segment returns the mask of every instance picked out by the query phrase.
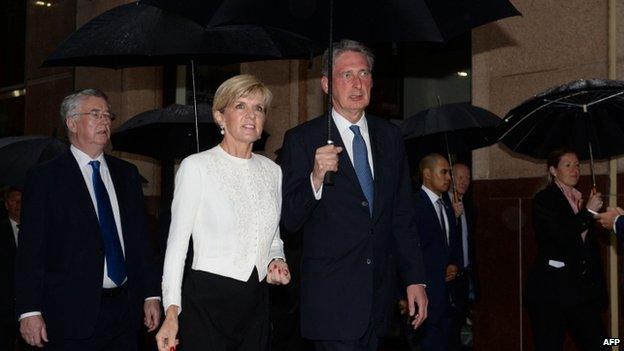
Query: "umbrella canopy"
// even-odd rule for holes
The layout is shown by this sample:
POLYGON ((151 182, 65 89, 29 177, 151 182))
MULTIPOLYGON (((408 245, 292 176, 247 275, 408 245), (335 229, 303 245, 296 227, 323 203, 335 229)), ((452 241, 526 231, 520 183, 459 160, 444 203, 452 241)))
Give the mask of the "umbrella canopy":
POLYGON ((408 118, 402 125, 403 135, 407 143, 413 142, 421 148, 431 148, 431 152, 445 152, 455 153, 469 151, 496 143, 494 128, 501 120, 498 116, 487 110, 470 104, 466 102, 449 104, 424 110, 408 118))
MULTIPOLYGON (((124 123, 112 134, 111 139, 114 150, 133 153, 160 159, 170 158, 172 159, 185 157, 197 151, 195 143, 195 118, 193 106, 173 104, 163 109, 155 109, 138 114, 124 123)), ((222 138, 219 127, 213 120, 211 108, 208 104, 197 104, 200 136, 200 150, 205 150, 218 144, 222 138)), ((254 143, 254 150, 262 150, 268 137, 267 133, 263 132, 262 138, 254 143)))
POLYGON ((408 155, 412 163, 427 154, 433 152, 446 155, 463 153, 493 144, 497 140, 494 135, 495 127, 502 120, 497 116, 488 110, 466 103, 454 103, 424 110, 409 118, 401 125, 408 155))
MULTIPOLYGON (((347 38, 367 42, 443 42, 475 27, 500 19, 520 14, 508 0, 355 0, 333 1, 333 35, 335 39, 347 38)), ((148 0, 153 4, 188 17, 205 26, 233 23, 248 23, 267 24, 289 29, 326 45, 329 35, 329 14, 332 1, 322 0, 239 0, 217 1, 193 0, 180 2, 176 0, 148 0)))
POLYGON ((581 160, 590 160, 590 168, 593 186, 596 187, 594 159, 605 159, 624 153, 624 120, 619 116, 624 110, 624 81, 592 79, 590 80, 578 80, 552 88, 526 101, 510 111, 499 126, 497 133, 501 142, 513 151, 539 159, 545 159, 551 151, 563 147, 573 150, 581 160))
POLYGON ((54 52, 43 62, 43 67, 64 66, 89 66, 115 68, 170 64, 187 64, 192 60, 207 64, 228 64, 261 60, 292 58, 311 58, 318 50, 311 41, 297 34, 273 27, 250 24, 235 24, 212 27, 205 27, 186 17, 140 2, 136 2, 116 7, 98 16, 85 24, 58 46, 54 52))
POLYGON ((579 80, 555 87, 541 93, 517 106, 507 114, 497 129, 498 140, 513 151, 539 159, 545 159, 550 152, 560 147, 566 147, 575 151, 581 160, 604 159, 624 153, 624 119, 620 117, 624 111, 624 81, 592 79, 590 80, 579 80))
POLYGON ((38 164, 52 159, 69 149, 67 145, 56 138, 40 136, 18 136, 14 137, 0 138, 0 184, 8 185, 22 189, 29 169, 38 164))

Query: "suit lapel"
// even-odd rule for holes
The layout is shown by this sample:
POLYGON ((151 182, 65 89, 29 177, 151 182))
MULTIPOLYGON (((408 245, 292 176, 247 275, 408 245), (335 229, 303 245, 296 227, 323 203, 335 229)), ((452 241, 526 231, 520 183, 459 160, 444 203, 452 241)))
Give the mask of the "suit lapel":
POLYGON ((68 179, 68 184, 70 184, 70 191, 73 192, 78 204, 86 204, 78 206, 83 212, 89 223, 94 225, 99 233, 99 223, 94 206, 83 176, 78 164, 71 151, 68 151, 63 158, 63 171, 66 175, 68 179))

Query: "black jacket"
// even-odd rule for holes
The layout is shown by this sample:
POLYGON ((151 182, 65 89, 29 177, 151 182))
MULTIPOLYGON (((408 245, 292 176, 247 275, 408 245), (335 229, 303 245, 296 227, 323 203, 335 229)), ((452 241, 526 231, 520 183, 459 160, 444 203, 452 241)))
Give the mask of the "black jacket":
MULTIPOLYGON (((316 149, 326 144, 327 132, 327 116, 322 116, 294 128, 286 133, 282 150, 283 190, 282 220, 288 232, 295 232, 303 228, 301 299, 302 336, 318 340, 351 340, 361 337, 372 319, 377 333, 382 336, 387 328, 391 304, 396 295, 395 267, 398 263, 406 284, 424 283, 424 271, 411 198, 411 187, 403 143, 399 129, 381 118, 367 115, 374 170, 374 198, 372 219, 354 169, 346 151, 340 154, 338 171, 334 176, 334 186, 324 186, 321 200, 316 201, 310 181, 316 149)), ((338 130, 333 126, 334 143, 338 146, 343 146, 338 130)))
POLYGON ((587 302, 595 303, 602 307, 605 306, 607 296, 598 243, 595 236, 593 225, 594 221, 591 213, 583 208, 576 215, 563 193, 555 184, 551 184, 543 190, 536 194, 533 200, 533 222, 538 248, 537 257, 529 273, 526 294, 529 303, 536 302, 558 303, 563 306, 568 307, 587 302), (564 266, 559 269, 549 264, 551 260, 563 262, 564 266), (582 240, 581 233, 589 229, 585 241, 582 240))
MULTIPOLYGON (((49 338, 85 338, 91 336, 95 328, 101 300, 104 264, 104 249, 96 213, 82 174, 72 153, 68 152, 53 160, 36 167, 29 174, 23 194, 22 219, 17 257, 16 282, 16 308, 18 316, 25 312, 42 311, 49 338)), ((106 160, 114 185, 120 212, 127 271, 127 288, 131 306, 130 318, 136 319, 137 329, 140 325, 144 297, 160 296, 160 280, 148 234, 144 199, 136 166, 106 154, 106 160)))

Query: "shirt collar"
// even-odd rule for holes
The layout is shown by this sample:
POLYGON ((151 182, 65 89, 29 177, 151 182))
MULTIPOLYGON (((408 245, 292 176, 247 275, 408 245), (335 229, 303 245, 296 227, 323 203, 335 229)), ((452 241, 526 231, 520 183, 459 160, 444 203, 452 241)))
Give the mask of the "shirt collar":
POLYGON ((436 194, 431 190, 424 185, 423 186, 422 184, 421 189, 425 191, 425 192, 428 196, 431 202, 435 205, 436 203, 441 197, 436 194))
POLYGON ((13 228, 15 228, 19 225, 18 224, 16 221, 9 217, 9 220, 13 228))
POLYGON ((332 109, 332 118, 334 123, 340 134, 342 134, 348 131, 351 132, 349 129, 352 125, 358 125, 362 134, 367 136, 368 132, 368 126, 365 111, 362 116, 356 124, 350 122, 350 121, 340 114, 334 109, 332 109))
POLYGON ((100 155, 94 159, 93 159, 88 155, 81 150, 76 147, 72 144, 70 147, 70 150, 81 168, 87 166, 88 166, 90 161, 95 160, 100 161, 100 165, 101 169, 102 167, 107 168, 107 165, 104 157, 104 153, 100 153, 100 155))

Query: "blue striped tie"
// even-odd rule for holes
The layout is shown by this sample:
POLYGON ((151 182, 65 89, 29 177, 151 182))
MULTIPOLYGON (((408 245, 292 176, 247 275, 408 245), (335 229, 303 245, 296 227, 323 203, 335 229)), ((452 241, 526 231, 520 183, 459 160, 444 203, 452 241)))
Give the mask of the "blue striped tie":
POLYGON ((353 158, 354 166, 360 185, 369 205, 369 209, 371 216, 373 211, 374 189, 374 184, 371 170, 368 158, 367 148, 359 127, 356 124, 349 127, 354 134, 352 146, 353 146, 353 158))
POLYGON ((100 161, 89 161, 89 163, 93 169, 93 173, 92 178, 97 206, 99 224, 104 245, 108 276, 117 286, 121 286, 127 275, 126 271, 125 260, 123 254, 109 196, 100 174, 100 161))

